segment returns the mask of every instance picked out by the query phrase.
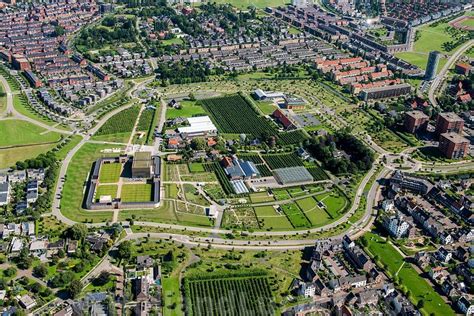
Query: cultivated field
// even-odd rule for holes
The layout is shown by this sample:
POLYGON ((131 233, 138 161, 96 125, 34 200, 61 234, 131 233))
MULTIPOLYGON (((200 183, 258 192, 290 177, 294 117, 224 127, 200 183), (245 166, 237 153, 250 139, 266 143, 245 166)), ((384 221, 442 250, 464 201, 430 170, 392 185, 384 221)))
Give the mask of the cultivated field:
POLYGON ((118 113, 113 116, 97 131, 93 137, 94 140, 98 140, 105 141, 125 143, 129 140, 130 136, 139 113, 139 106, 133 106, 130 108, 125 110, 118 113))
POLYGON ((187 315, 218 315, 224 311, 226 315, 253 315, 257 316, 262 315, 269 316, 274 314, 274 310, 272 304, 273 298, 267 276, 260 273, 256 274, 246 273, 244 275, 226 276, 203 275, 199 277, 195 277, 185 278, 184 285, 187 315))

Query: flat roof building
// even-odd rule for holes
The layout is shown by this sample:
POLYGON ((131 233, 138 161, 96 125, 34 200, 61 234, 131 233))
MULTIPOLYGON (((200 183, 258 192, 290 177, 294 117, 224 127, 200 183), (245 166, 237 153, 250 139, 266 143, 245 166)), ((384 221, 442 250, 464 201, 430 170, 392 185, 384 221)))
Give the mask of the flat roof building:
POLYGON ((133 158, 132 163, 132 177, 135 178, 150 178, 151 176, 151 167, 152 165, 151 152, 136 152, 133 158))
POLYGON ((370 88, 361 90, 360 98, 364 101, 396 97, 404 95, 411 93, 411 86, 407 83, 399 84, 370 88))
POLYGON ((313 181, 313 177, 306 168, 301 166, 296 167, 282 168, 274 170, 274 175, 276 180, 283 185, 297 183, 309 182, 313 181))
POLYGON ((420 111, 408 111, 410 112, 406 112, 405 117, 404 124, 405 130, 412 134, 421 131, 425 131, 427 127, 429 119, 427 115, 420 111))
POLYGON ((438 114, 436 122, 435 134, 439 136, 444 133, 456 133, 460 134, 463 132, 464 124, 464 120, 456 114, 452 112, 442 113, 438 114))
POLYGON ((216 127, 208 116, 200 116, 196 117, 186 118, 190 126, 182 127, 178 127, 178 131, 184 139, 185 138, 190 137, 188 138, 203 136, 211 136, 217 134, 217 129, 216 127))
POLYGON ((440 135, 439 145, 439 149, 444 155, 446 157, 450 159, 457 159, 466 157, 469 151, 469 140, 462 136, 456 133, 450 132, 452 133, 444 133, 440 135))

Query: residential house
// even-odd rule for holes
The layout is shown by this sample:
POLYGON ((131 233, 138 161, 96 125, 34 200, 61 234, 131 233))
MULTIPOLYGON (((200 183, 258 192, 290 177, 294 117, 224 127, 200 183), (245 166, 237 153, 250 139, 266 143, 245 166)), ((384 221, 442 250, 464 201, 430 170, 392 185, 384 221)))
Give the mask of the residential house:
POLYGON ((467 316, 472 316, 474 313, 474 305, 472 301, 464 296, 462 296, 458 299, 457 304, 459 310, 467 316))
POLYGON ((452 253, 448 251, 443 247, 440 247, 436 253, 435 254, 437 259, 444 263, 449 263, 449 262, 452 258, 452 253))
POLYGON ((28 295, 26 294, 19 298, 19 304, 24 308, 28 310, 32 309, 33 308, 37 305, 36 301, 28 295))

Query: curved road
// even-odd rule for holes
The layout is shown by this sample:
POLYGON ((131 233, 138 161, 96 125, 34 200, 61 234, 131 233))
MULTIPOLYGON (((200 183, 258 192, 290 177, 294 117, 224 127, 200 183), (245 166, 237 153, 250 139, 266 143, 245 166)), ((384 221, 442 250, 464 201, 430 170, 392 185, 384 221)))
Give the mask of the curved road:
POLYGON ((56 128, 35 120, 20 113, 14 108, 13 93, 10 86, 5 78, 0 74, 0 81, 5 88, 5 90, 7 97, 7 106, 6 111, 7 115, 12 114, 5 119, 18 119, 23 120, 41 127, 47 130, 63 134, 74 134, 71 132, 56 128))
POLYGON ((436 107, 440 107, 437 101, 435 95, 445 78, 446 74, 453 64, 460 58, 462 54, 470 48, 474 44, 474 40, 470 40, 464 44, 452 55, 433 81, 430 87, 428 95, 431 104, 436 107))

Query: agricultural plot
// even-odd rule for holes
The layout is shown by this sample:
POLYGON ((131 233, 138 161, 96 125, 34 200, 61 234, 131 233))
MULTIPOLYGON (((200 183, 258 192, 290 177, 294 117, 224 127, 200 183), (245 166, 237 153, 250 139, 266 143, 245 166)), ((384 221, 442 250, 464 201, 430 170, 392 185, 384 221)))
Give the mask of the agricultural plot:
POLYGON ((293 203, 289 204, 280 205, 283 211, 288 218, 294 228, 307 228, 311 227, 311 224, 305 215, 297 205, 293 203))
POLYGON ((204 167, 202 163, 191 163, 189 164, 188 165, 189 171, 193 173, 204 172, 206 172, 205 171, 204 167))
POLYGON ((152 184, 146 183, 147 184, 140 183, 142 184, 123 184, 121 192, 121 198, 122 202, 138 202, 151 201, 152 197, 152 184))
POLYGON ((99 178, 99 182, 104 183, 114 183, 118 182, 120 177, 122 168, 122 164, 120 163, 103 163, 100 169, 99 178))
POLYGON ((277 213, 273 206, 260 206, 254 208, 256 216, 257 216, 259 224, 261 228, 279 230, 292 229, 293 227, 286 216, 281 214, 277 213))
POLYGON ((308 138, 306 134, 301 130, 294 130, 294 131, 279 133, 278 136, 279 140, 278 141, 281 145, 285 146, 289 145, 298 144, 303 142, 308 138))
POLYGON ((138 121, 136 130, 138 131, 145 132, 146 134, 142 139, 142 143, 148 143, 151 139, 152 137, 155 124, 154 125, 156 114, 157 116, 156 109, 151 108, 150 108, 143 110, 138 121))
POLYGON ((237 208, 235 209, 230 209, 226 210, 223 217, 222 226, 231 229, 259 229, 260 227, 257 218, 253 209, 251 208, 237 208))
POLYGON ((190 117, 204 115, 206 114, 203 108, 199 103, 200 102, 184 100, 179 102, 181 106, 181 109, 169 108, 167 109, 166 114, 166 119, 173 119, 179 117, 190 117))
POLYGON ((286 200, 291 198, 288 192, 284 189, 273 189, 272 192, 274 196, 277 201, 286 200))
POLYGON ((257 113, 245 99, 238 95, 232 95, 234 96, 229 96, 203 100, 203 108, 208 112, 221 133, 238 134, 244 133, 259 138, 270 135, 275 135, 276 131, 271 124, 257 113))
POLYGON ((274 199, 271 195, 270 197, 267 192, 257 192, 259 193, 254 193, 250 194, 250 201, 251 199, 252 203, 256 203, 269 202, 274 201, 274 199))
POLYGON ((315 165, 314 166, 306 167, 306 168, 309 172, 315 181, 327 180, 328 178, 328 177, 325 171, 322 170, 319 166, 315 165))
POLYGON ((272 154, 262 155, 263 158, 268 165, 270 169, 274 170, 275 169, 293 167, 299 166, 303 166, 303 163, 299 157, 294 153, 286 153, 282 154, 272 154))
POLYGON ((233 187, 223 169, 218 163, 214 162, 214 163, 205 164, 204 167, 207 172, 214 172, 219 182, 220 183, 225 194, 233 194, 235 193, 233 187))
POLYGON ((100 140, 116 141, 123 142, 128 139, 130 134, 133 129, 134 125, 140 111, 138 106, 132 106, 131 108, 124 110, 113 116, 95 133, 94 137, 96 140, 98 136, 100 140))
POLYGON ((260 273, 247 273, 242 275, 224 275, 220 276, 208 275, 202 275, 198 277, 193 277, 185 278, 184 283, 186 314, 191 316, 208 315, 241 315, 270 316, 274 314, 273 303, 273 298, 267 276, 260 273))

